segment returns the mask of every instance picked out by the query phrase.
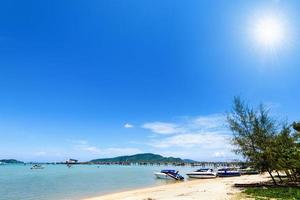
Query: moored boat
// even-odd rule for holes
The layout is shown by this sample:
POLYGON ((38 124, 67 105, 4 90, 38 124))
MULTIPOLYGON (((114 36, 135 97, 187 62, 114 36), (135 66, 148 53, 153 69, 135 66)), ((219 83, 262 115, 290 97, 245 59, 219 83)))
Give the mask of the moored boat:
POLYGON ((36 164, 34 165, 29 169, 44 169, 44 167, 42 165, 36 164))
POLYGON ((259 174, 259 171, 258 171, 253 168, 250 167, 246 168, 240 169, 241 174, 244 175, 252 175, 259 174))
POLYGON ((199 169, 193 172, 187 173, 186 175, 190 178, 206 179, 212 178, 216 178, 216 174, 213 169, 207 168, 201 168, 203 169, 199 169))
POLYGON ((172 170, 162 170, 159 172, 154 173, 154 175, 158 178, 162 179, 175 180, 183 180, 184 178, 184 177, 180 175, 178 171, 172 170))
POLYGON ((235 168, 220 168, 219 170, 218 168, 217 175, 217 176, 222 177, 230 177, 237 176, 241 176, 241 172, 239 171, 235 168))

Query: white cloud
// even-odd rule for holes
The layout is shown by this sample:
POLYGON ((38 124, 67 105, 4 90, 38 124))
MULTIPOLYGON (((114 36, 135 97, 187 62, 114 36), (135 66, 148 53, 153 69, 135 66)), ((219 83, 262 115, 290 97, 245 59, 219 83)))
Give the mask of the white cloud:
POLYGON ((124 125, 124 128, 133 128, 134 126, 134 125, 127 123, 124 125))
POLYGON ((80 147, 80 150, 88 152, 94 154, 100 154, 101 152, 102 151, 98 148, 94 146, 84 146, 80 147))
MULTIPOLYGON (((87 141, 83 140, 84 142, 78 142, 77 140, 77 144, 75 145, 75 149, 78 151, 85 152, 91 154, 96 155, 100 157, 111 157, 125 155, 129 155, 138 153, 142 153, 141 152, 139 149, 135 148, 131 148, 125 147, 127 148, 122 148, 116 147, 118 148, 113 147, 107 148, 100 148, 89 144, 87 141)), ((79 141, 83 141, 81 140, 79 140, 79 141)))
POLYGON ((215 152, 214 155, 214 157, 221 158, 219 157, 224 157, 225 155, 225 153, 223 152, 215 152))
POLYGON ((88 146, 86 147, 82 147, 81 150, 90 153, 94 154, 100 157, 112 157, 117 156, 130 155, 140 153, 142 152, 139 149, 135 148, 117 148, 113 147, 109 148, 100 148, 102 149, 92 146, 88 146))
POLYGON ((172 134, 177 133, 181 131, 179 127, 176 124, 172 123, 156 122, 150 122, 152 123, 147 123, 143 124, 142 128, 148 129, 155 133, 162 134, 172 134))
POLYGON ((225 135, 223 135, 217 132, 212 132, 208 133, 192 133, 175 135, 170 137, 162 138, 158 140, 154 140, 151 144, 152 146, 160 148, 177 147, 182 147, 186 148, 190 147, 201 146, 201 148, 210 149, 212 149, 216 147, 225 146, 227 145, 229 141, 229 137, 225 135))
POLYGON ((158 137, 147 137, 151 140, 147 143, 158 153, 160 152, 167 155, 176 156, 183 158, 189 158, 197 160, 230 160, 236 157, 232 151, 232 147, 230 143, 231 137, 230 131, 226 128, 226 119, 224 115, 217 114, 215 115, 193 117, 186 117, 183 119, 176 122, 157 122, 147 123, 143 125, 144 128, 148 128, 153 133, 160 133, 155 135, 158 137))
POLYGON ((212 115, 208 116, 204 116, 196 117, 193 121, 193 125, 198 129, 206 130, 217 129, 224 129, 225 127, 225 116, 221 115, 212 115))
MULTIPOLYGON (((193 159, 200 161, 228 161, 237 158, 232 151, 232 147, 230 143, 231 138, 231 134, 226 125, 226 119, 224 115, 217 114, 213 115, 181 118, 175 121, 167 121, 163 122, 157 121, 144 123, 141 127, 148 130, 150 134, 145 137, 146 141, 140 141, 131 143, 130 147, 121 148, 119 145, 115 146, 103 147, 91 144, 85 140, 79 140, 75 143, 76 149, 76 155, 80 155, 84 157, 95 158, 115 157, 116 156, 137 154, 143 152, 151 152, 160 154, 166 156, 170 156, 193 159), (141 145, 144 144, 142 151, 134 146, 141 145)), ((132 124, 124 124, 124 127, 130 128, 132 124)))
POLYGON ((153 122, 149 122, 142 125, 142 128, 148 129, 154 133, 161 134, 180 134, 192 132, 207 131, 221 131, 219 130, 225 131, 226 128, 225 123, 225 116, 218 114, 215 115, 201 116, 190 118, 184 118, 186 119, 181 121, 174 123, 176 122, 158 122, 160 121, 153 122))

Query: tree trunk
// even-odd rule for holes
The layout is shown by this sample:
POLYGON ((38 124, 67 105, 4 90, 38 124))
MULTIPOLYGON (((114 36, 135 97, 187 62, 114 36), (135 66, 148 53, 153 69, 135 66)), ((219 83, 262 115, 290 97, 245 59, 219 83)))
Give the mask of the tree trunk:
POLYGON ((297 175, 296 170, 292 169, 291 168, 292 174, 292 178, 293 176, 294 181, 297 181, 298 177, 297 179, 297 175))
POLYGON ((277 185, 276 181, 273 176, 270 170, 267 170, 272 179, 272 180, 275 186, 276 185, 277 185))
POLYGON ((289 170, 285 170, 285 172, 289 180, 289 181, 293 181, 293 178, 290 173, 289 170))
POLYGON ((276 171, 277 174, 280 180, 280 183, 283 183, 283 181, 278 171, 276 171))

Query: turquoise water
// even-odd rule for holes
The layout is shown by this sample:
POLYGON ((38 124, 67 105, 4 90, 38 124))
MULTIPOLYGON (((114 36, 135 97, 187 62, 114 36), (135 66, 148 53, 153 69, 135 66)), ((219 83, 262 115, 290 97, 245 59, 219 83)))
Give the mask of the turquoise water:
POLYGON ((178 169, 182 175, 183 174, 194 169, 189 167, 181 167, 149 166, 120 166, 116 165, 104 166, 90 165, 77 165, 69 168, 65 165, 43 165, 46 167, 41 170, 31 170, 29 165, 4 165, 0 167, 0 200, 76 200, 88 197, 91 197, 113 192, 165 184, 172 183, 172 181, 161 180, 154 177, 153 172, 166 168, 178 169))

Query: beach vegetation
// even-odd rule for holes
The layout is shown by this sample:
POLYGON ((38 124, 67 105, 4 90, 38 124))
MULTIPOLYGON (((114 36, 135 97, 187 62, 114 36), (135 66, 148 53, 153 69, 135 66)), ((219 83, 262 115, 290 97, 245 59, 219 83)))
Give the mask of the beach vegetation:
POLYGON ((299 126, 299 123, 293 123, 291 126, 286 123, 279 122, 272 117, 269 110, 265 106, 261 104, 257 108, 253 108, 248 105, 238 97, 234 98, 233 107, 230 113, 227 114, 227 119, 230 129, 233 133, 233 137, 232 142, 235 147, 235 152, 242 155, 246 160, 248 164, 261 172, 268 172, 271 177, 274 184, 278 184, 273 174, 276 173, 280 183, 283 183, 282 172, 284 173, 289 182, 299 182, 300 172, 300 135, 298 130, 299 126))
POLYGON ((290 187, 261 187, 259 188, 247 188, 243 193, 256 200, 267 200, 271 199, 282 200, 299 200, 300 198, 300 188, 290 187))

